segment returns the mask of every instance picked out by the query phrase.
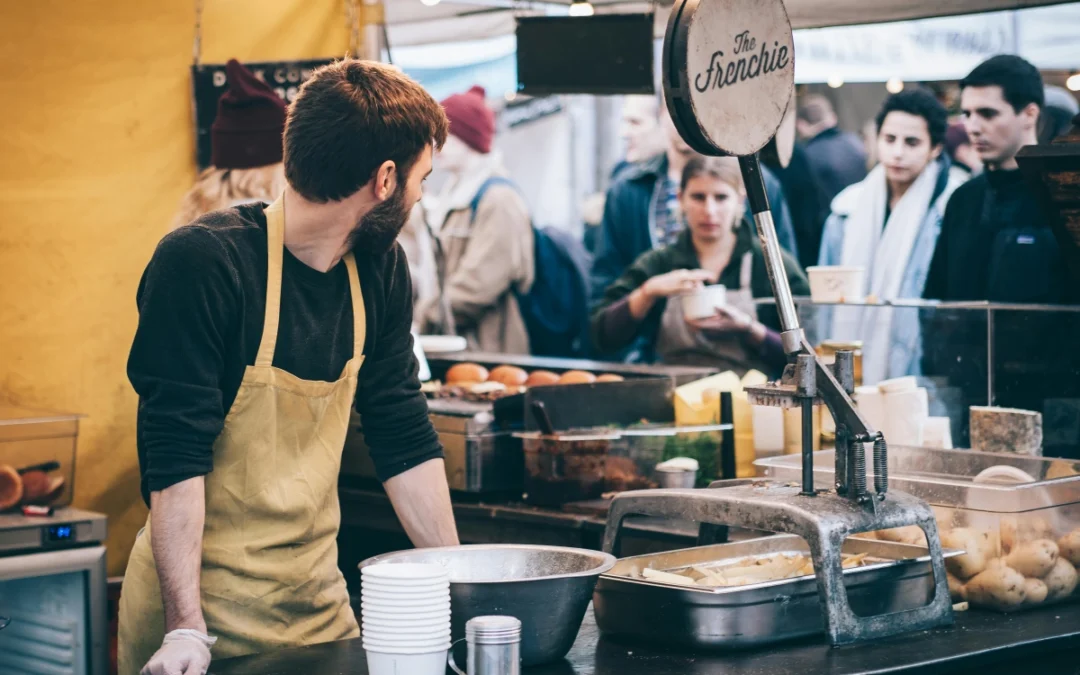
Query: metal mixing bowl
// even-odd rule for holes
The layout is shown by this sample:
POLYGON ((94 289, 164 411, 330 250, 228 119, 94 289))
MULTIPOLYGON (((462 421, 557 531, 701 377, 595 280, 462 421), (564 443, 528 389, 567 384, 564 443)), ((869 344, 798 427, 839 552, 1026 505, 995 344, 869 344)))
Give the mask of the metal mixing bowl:
MULTIPOLYGON (((411 562, 440 564, 450 572, 452 640, 464 639, 466 622, 473 617, 488 615, 511 615, 522 621, 521 657, 524 667, 555 661, 565 656, 575 640, 599 576, 612 568, 616 561, 612 555, 590 550, 552 546, 499 544, 420 549, 386 554, 368 559, 360 564, 360 568, 378 564, 411 562)), ((455 661, 465 663, 467 645, 463 642, 455 646, 455 661)))

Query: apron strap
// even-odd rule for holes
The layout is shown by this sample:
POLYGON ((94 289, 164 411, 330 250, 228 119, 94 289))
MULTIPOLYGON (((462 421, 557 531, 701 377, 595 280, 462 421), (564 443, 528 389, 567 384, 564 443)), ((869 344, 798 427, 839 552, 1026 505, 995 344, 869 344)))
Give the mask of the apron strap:
POLYGON ((348 272, 354 323, 354 351, 353 358, 356 359, 362 356, 366 338, 366 310, 354 255, 351 251, 343 258, 348 272))
POLYGON ((284 243, 284 207, 283 194, 264 210, 267 220, 268 258, 267 267, 267 285, 263 331, 255 363, 256 367, 272 367, 279 325, 284 243))
POLYGON ((752 262, 752 252, 748 251, 744 255, 741 262, 740 273, 740 289, 751 290, 752 262))

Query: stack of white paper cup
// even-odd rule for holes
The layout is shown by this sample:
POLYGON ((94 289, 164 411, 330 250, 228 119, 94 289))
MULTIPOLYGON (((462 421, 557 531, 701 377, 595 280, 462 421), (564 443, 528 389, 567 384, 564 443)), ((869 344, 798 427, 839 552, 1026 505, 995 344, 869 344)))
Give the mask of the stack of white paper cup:
POLYGON ((411 563, 389 563, 362 568, 362 622, 363 644, 367 654, 368 668, 370 675, 444 675, 451 641, 449 580, 447 571, 439 565, 411 563))

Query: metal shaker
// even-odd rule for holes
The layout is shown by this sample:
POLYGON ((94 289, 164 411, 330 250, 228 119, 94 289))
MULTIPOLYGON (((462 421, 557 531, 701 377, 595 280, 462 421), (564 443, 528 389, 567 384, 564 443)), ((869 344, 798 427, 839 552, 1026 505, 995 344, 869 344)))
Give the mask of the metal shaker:
POLYGON ((450 658, 450 664, 453 670, 460 675, 520 675, 520 654, 521 622, 517 618, 508 616, 484 616, 471 619, 466 623, 467 659, 467 669, 464 674, 453 661, 452 651, 450 658))

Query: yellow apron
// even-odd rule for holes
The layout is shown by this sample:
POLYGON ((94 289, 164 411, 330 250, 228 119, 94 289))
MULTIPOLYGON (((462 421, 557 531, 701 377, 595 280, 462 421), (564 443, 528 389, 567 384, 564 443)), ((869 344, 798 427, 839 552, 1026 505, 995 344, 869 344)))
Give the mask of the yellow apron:
MULTIPOLYGON (((366 313, 353 254, 346 255, 354 322, 354 353, 336 382, 306 381, 272 366, 279 323, 284 231, 283 202, 280 198, 266 209, 269 254, 266 310, 262 338, 255 364, 248 367, 214 448, 214 470, 206 476, 206 516, 202 548, 201 603, 209 634, 219 639, 213 650, 216 659, 360 636, 342 573, 338 570, 336 538, 341 520, 337 486, 344 442, 354 398, 366 334, 366 313)), ((163 605, 151 545, 150 518, 133 548, 123 584, 119 621, 119 675, 136 675, 162 644, 164 633, 163 605)))

